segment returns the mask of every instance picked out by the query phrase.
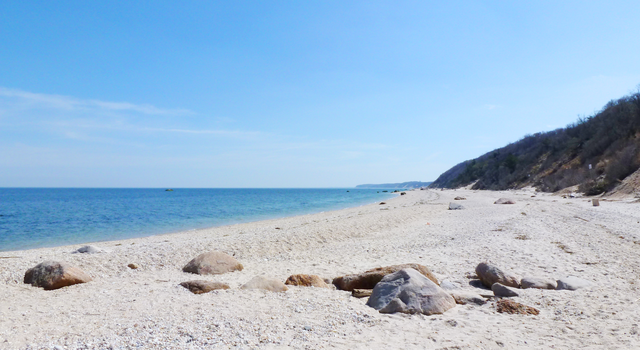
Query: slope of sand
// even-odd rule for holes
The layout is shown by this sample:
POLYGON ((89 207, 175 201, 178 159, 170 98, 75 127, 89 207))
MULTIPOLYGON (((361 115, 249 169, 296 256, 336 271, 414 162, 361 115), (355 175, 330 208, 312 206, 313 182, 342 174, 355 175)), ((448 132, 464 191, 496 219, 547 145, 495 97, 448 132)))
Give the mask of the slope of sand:
POLYGON ((567 199, 550 195, 531 197, 532 191, 499 192, 459 191, 411 191, 382 205, 370 205, 338 211, 122 241, 97 243, 109 252, 96 254, 70 254, 77 246, 0 253, 0 348, 69 348, 158 349, 249 348, 436 349, 631 349, 640 348, 640 204, 629 201, 603 201, 595 208, 585 198, 567 199), (284 281, 291 273, 309 273, 328 278, 391 264, 415 262, 429 266, 440 280, 447 279, 465 289, 479 291, 470 285, 476 264, 487 259, 522 276, 533 275, 556 279, 572 275, 595 282, 593 289, 576 291, 524 290, 513 300, 540 309, 539 316, 498 314, 492 301, 483 306, 459 305, 442 315, 383 315, 365 305, 366 300, 351 297, 349 292, 315 288, 294 287, 283 293, 236 289, 256 275, 272 276, 284 281), (49 292, 21 283, 25 270, 45 260, 64 260, 79 267, 95 278, 92 282, 49 292), (194 256, 213 249, 230 253, 244 264, 245 270, 218 276, 194 276, 180 270, 194 256), (195 296, 177 284, 192 279, 205 279, 229 283, 232 289, 195 296), (446 209, 455 196, 466 196, 465 210, 451 211, 446 209), (493 205, 499 196, 516 199, 516 205, 493 205), (129 262, 141 265, 139 270, 127 269, 129 262))

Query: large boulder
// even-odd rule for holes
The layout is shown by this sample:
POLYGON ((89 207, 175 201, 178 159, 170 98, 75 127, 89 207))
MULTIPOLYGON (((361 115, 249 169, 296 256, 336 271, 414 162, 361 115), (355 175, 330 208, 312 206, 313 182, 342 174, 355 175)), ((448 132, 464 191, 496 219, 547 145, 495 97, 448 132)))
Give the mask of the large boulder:
POLYGON ((433 274, 427 267, 416 263, 408 263, 410 264, 405 264, 382 267, 372 269, 360 274, 347 275, 334 278, 332 282, 339 290, 352 291, 355 289, 373 289, 377 283, 381 281, 385 276, 396 272, 406 268, 410 268, 414 269, 432 281, 437 285, 439 285, 437 278, 433 274))
POLYGON ((537 289, 556 289, 557 282, 549 279, 544 278, 532 277, 524 277, 521 281, 521 288, 524 289, 532 288, 537 289))
POLYGON ((572 291, 584 288, 588 288, 593 286, 593 283, 589 281, 573 276, 568 277, 557 280, 557 285, 556 290, 572 290, 572 291))
POLYGON ((283 292, 289 290, 280 280, 266 278, 262 276, 256 276, 248 282, 241 287, 241 289, 260 289, 275 292, 283 292))
POLYGON ((494 283, 500 283, 503 285, 511 287, 519 288, 520 284, 520 278, 517 276, 508 272, 506 272, 494 265, 486 262, 481 262, 476 268, 476 273, 483 285, 489 288, 491 288, 494 283))
POLYGON ((194 280, 180 283, 180 285, 195 294, 200 294, 207 293, 211 291, 221 289, 226 289, 224 290, 231 288, 227 284, 219 282, 210 281, 202 280, 194 280))
POLYGON ((461 288, 461 286, 457 283, 452 282, 448 280, 442 280, 439 285, 442 289, 447 290, 457 290, 461 288))
POLYGON ((222 274, 235 271, 241 271, 244 267, 236 259, 229 255, 221 252, 211 251, 200 255, 193 259, 183 267, 183 271, 186 272, 203 275, 216 274, 222 274))
POLYGON ((500 198, 493 203, 495 204, 515 204, 515 201, 511 199, 507 198, 500 198))
POLYGON ((93 279, 87 274, 78 268, 71 265, 65 262, 45 261, 28 270, 25 274, 24 279, 24 284, 30 284, 36 287, 41 287, 47 290, 53 290, 72 285, 89 282, 93 279))
POLYGON ((296 274, 291 276, 285 281, 285 285, 290 285, 312 287, 325 288, 329 287, 322 278, 316 275, 296 274))
POLYGON ((385 276, 373 289, 371 297, 367 300, 367 305, 377 310, 382 313, 394 313, 398 312, 412 314, 420 313, 426 315, 441 314, 457 305, 454 298, 442 289, 435 283, 416 270, 411 268, 406 268, 385 276))

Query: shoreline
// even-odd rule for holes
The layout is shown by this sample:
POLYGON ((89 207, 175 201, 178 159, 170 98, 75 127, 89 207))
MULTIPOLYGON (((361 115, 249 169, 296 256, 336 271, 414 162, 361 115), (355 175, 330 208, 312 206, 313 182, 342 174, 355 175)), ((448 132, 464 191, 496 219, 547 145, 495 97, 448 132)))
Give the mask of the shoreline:
MULTIPOLYGON (((381 201, 375 201, 356 204, 352 207, 348 207, 329 209, 314 209, 309 212, 303 213, 297 212, 290 215, 280 216, 280 214, 275 214, 267 218, 261 218, 249 219, 249 221, 242 221, 242 219, 224 220, 227 221, 217 225, 210 225, 201 227, 178 229, 170 229, 166 232, 154 233, 143 233, 138 236, 134 236, 127 238, 112 239, 108 238, 101 240, 88 240, 77 243, 48 245, 40 247, 8 250, 0 250, 0 255, 10 252, 17 252, 27 250, 42 249, 88 245, 97 245, 117 241, 165 235, 185 233, 202 230, 213 229, 228 226, 246 224, 279 219, 284 219, 292 217, 317 214, 325 212, 344 210, 368 205, 372 205, 381 201)), ((400 196, 398 195, 382 200, 387 201, 400 196)), ((387 194, 391 195, 394 193, 390 192, 387 194)), ((85 188, 89 190, 94 188, 85 188)), ((340 190, 343 188, 335 188, 340 190)), ((316 188, 309 188, 313 190, 316 188)))
POLYGON ((449 348, 474 349, 584 348, 595 349, 640 347, 640 307, 637 302, 640 243, 640 203, 602 201, 599 207, 592 207, 587 198, 564 199, 550 194, 535 194, 526 190, 497 192, 461 190, 412 191, 388 200, 386 205, 371 204, 342 210, 96 244, 108 252, 95 254, 70 254, 78 245, 15 251, 20 258, 0 259, 0 347, 10 349, 67 347, 74 348, 196 348, 322 348, 359 349, 382 348, 439 349, 449 348), (322 288, 294 287, 281 293, 237 289, 256 275, 284 280, 293 273, 315 274, 327 279, 376 267, 405 263, 419 263, 428 267, 440 281, 447 280, 467 291, 479 290, 469 284, 477 263, 488 260, 521 276, 534 275, 556 279, 572 275, 592 281, 596 285, 589 290, 567 291, 519 290, 520 295, 512 300, 540 309, 539 316, 497 314, 492 301, 482 306, 459 305, 441 315, 382 315, 348 292, 322 288), (94 281, 48 292, 22 283, 25 270, 49 259, 67 261, 88 273, 94 281), (245 266, 242 271, 212 276, 186 274, 180 269, 194 256, 214 249, 234 256, 245 266), (227 283, 232 289, 194 295, 178 284, 193 278, 227 283), (464 196, 464 210, 446 210, 456 196, 464 196), (516 205, 493 205, 498 197, 514 197, 516 205), (138 271, 127 268, 128 262, 140 265, 138 271))

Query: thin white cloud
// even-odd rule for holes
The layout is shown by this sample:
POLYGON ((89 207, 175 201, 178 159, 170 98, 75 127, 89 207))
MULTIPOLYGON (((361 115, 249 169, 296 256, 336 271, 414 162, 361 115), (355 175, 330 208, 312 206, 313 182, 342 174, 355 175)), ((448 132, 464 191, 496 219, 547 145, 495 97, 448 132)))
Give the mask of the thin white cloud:
POLYGON ((80 99, 68 96, 51 94, 34 93, 16 89, 12 89, 0 87, 0 96, 4 97, 17 99, 24 104, 65 110, 69 111, 80 110, 94 109, 106 111, 128 111, 151 115, 180 115, 193 114, 195 113, 187 109, 165 109, 146 104, 136 104, 125 102, 113 102, 90 99, 80 99))
POLYGON ((178 129, 148 128, 142 128, 141 130, 147 131, 170 132, 176 133, 197 134, 205 134, 225 136, 257 136, 262 134, 261 132, 255 131, 226 130, 222 129, 218 130, 206 129, 201 130, 191 129, 178 129))

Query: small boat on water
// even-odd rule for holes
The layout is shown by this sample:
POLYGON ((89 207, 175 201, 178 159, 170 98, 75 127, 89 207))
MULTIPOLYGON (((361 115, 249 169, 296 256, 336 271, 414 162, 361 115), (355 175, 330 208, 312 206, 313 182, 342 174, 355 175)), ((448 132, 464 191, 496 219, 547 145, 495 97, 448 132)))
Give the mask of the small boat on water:
POLYGON ((167 189, 164 191, 175 191, 172 189, 167 189))

